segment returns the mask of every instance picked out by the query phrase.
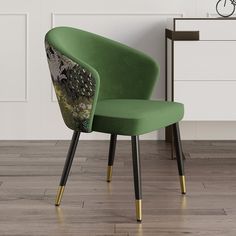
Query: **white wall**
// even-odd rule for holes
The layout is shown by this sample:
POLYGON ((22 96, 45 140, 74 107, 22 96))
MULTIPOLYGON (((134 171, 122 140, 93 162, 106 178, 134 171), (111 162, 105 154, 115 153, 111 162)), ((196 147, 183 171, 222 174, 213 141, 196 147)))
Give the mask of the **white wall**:
MULTIPOLYGON (((198 17, 215 16, 215 6, 216 0, 201 1, 197 0, 121 0, 117 1, 113 0, 86 1, 76 0, 0 0, 0 26, 1 30, 0 45, 0 65, 1 73, 0 80, 1 84, 0 89, 0 139, 68 139, 71 135, 71 131, 67 129, 63 123, 52 88, 44 50, 44 34, 53 26, 68 25, 92 31, 114 39, 146 52, 157 60, 162 68, 160 81, 154 95, 155 98, 164 98, 164 30, 170 17, 198 17)), ((189 122, 182 124, 183 138, 198 139, 234 139, 236 135, 233 131, 236 126, 236 122, 226 123, 220 121, 220 131, 218 122, 189 122)), ((108 135, 93 133, 88 135, 84 134, 81 138, 88 139, 106 139, 108 135)), ((158 134, 154 133, 143 136, 144 139, 150 139, 163 138, 163 130, 158 134)))

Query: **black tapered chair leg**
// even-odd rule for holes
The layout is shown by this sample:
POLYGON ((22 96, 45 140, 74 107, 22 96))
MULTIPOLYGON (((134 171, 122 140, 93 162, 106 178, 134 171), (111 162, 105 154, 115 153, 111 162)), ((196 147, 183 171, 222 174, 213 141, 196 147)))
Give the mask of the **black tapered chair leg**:
POLYGON ((134 180, 134 184, 136 204, 136 217, 137 221, 141 222, 142 220, 142 197, 141 178, 141 167, 140 156, 139 141, 139 137, 137 136, 131 136, 132 148, 133 169, 134 180))
POLYGON ((186 185, 185 180, 184 165, 182 145, 180 135, 179 127, 178 123, 174 123, 176 124, 173 124, 173 132, 174 142, 176 153, 176 157, 178 168, 178 170, 180 178, 180 182, 181 190, 182 194, 186 194, 186 185))
POLYGON ((115 134, 111 134, 110 139, 109 153, 108 158, 107 176, 107 182, 111 182, 112 178, 112 170, 114 161, 115 153, 117 139, 117 135, 115 134))
POLYGON ((59 206, 61 202, 61 201, 64 191, 65 186, 69 175, 73 160, 76 150, 77 145, 79 140, 80 134, 80 132, 76 131, 74 131, 70 145, 67 155, 67 156, 63 170, 61 178, 60 183, 55 201, 55 206, 59 206))

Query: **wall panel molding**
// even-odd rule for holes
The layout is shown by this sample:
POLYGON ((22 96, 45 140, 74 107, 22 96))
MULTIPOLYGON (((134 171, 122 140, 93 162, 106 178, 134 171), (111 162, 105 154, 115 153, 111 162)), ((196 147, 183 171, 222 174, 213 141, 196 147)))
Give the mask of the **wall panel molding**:
MULTIPOLYGON (((24 68, 24 75, 25 73, 24 82, 24 96, 23 94, 22 98, 16 99, 1 99, 0 97, 0 101, 2 104, 2 102, 6 103, 7 102, 28 102, 28 73, 29 75, 28 69, 29 71, 28 56, 29 51, 28 48, 28 43, 29 39, 28 35, 29 29, 28 30, 29 13, 25 12, 3 12, 5 13, 0 13, 0 17, 4 16, 9 17, 23 16, 25 21, 24 24, 25 36, 24 34, 25 40, 24 45, 25 49, 24 68)), ((14 71, 14 68, 13 69, 14 71)))

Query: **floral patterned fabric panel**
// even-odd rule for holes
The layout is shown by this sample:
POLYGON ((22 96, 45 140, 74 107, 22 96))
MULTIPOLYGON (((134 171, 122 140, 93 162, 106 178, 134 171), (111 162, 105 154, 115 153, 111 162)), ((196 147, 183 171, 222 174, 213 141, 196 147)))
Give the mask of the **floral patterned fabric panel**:
POLYGON ((91 120, 93 117, 92 111, 93 103, 95 95, 96 82, 91 73, 80 65, 76 63, 67 57, 63 55, 57 51, 45 41, 45 44, 48 62, 54 87, 60 107, 62 114, 64 120, 67 126, 72 129, 83 132, 91 132, 91 120))

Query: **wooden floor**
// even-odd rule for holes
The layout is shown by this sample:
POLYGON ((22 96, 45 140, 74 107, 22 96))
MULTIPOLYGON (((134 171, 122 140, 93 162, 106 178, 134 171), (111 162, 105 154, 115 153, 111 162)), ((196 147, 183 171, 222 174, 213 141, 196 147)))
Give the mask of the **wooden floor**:
POLYGON ((135 220, 134 195, 132 173, 131 150, 129 141, 118 141, 114 170, 113 180, 109 185, 105 180, 106 176, 107 156, 109 141, 81 141, 78 148, 61 207, 54 208, 54 199, 69 143, 65 141, 0 141, 0 236, 8 236, 12 235, 19 236, 103 236, 135 236, 170 236, 190 235, 203 236, 236 236, 236 142, 231 141, 227 142, 192 142, 188 141, 183 143, 186 159, 187 195, 181 197, 175 159, 170 161, 170 146, 164 142, 146 141, 141 142, 143 192, 143 224, 138 224, 135 220))

